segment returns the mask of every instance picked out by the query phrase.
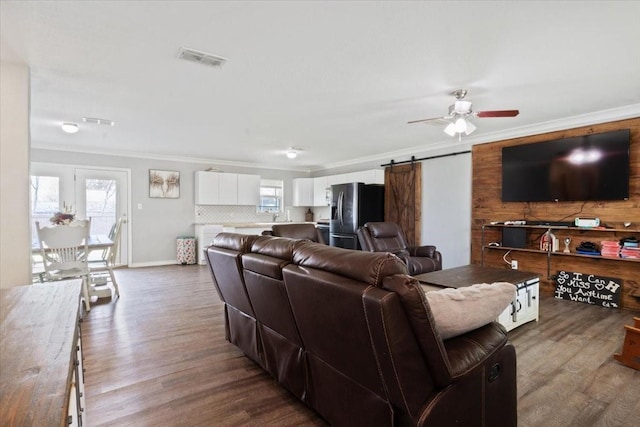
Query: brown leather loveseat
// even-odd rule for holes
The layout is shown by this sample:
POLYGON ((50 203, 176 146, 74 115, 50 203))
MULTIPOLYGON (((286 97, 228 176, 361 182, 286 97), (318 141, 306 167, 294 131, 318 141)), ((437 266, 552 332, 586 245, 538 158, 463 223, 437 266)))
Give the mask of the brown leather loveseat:
POLYGON ((417 281, 408 275, 405 264, 392 254, 364 252, 332 247, 308 241, 266 236, 250 236, 221 232, 206 251, 208 263, 216 289, 225 304, 226 337, 300 400, 315 410, 332 425, 365 426, 516 426, 516 364, 514 347, 507 341, 506 329, 494 322, 443 342, 435 328, 429 306, 417 281))

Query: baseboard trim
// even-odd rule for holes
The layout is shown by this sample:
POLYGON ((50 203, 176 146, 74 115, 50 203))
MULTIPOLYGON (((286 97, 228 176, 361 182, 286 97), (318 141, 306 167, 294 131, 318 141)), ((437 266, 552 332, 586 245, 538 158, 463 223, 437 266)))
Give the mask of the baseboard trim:
POLYGON ((167 260, 163 261, 156 261, 137 263, 133 263, 129 265, 129 268, 134 268, 147 267, 158 266, 175 265, 180 264, 175 260, 167 260))

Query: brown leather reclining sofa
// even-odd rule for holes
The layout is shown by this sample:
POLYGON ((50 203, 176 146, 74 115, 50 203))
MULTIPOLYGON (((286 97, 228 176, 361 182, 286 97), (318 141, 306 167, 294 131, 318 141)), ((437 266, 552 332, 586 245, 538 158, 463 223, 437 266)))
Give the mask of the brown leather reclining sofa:
POLYGON ((494 322, 462 335, 443 341, 436 330, 430 310, 417 281, 408 275, 406 265, 390 253, 372 253, 332 247, 308 241, 276 237, 220 233, 206 251, 208 264, 218 293, 225 306, 226 338, 298 398, 316 411, 331 425, 370 426, 517 426, 515 349, 507 340, 506 329, 494 322))

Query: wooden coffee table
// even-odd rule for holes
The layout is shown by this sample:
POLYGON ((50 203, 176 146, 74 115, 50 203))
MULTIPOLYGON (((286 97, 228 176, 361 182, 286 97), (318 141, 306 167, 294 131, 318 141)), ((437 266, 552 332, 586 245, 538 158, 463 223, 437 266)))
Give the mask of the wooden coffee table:
POLYGON ((517 287, 516 297, 510 306, 498 317, 497 321, 504 325, 507 331, 533 320, 538 321, 539 295, 539 274, 520 270, 504 269, 474 265, 468 265, 414 276, 420 283, 425 292, 437 291, 446 288, 459 288, 481 283, 507 282, 512 283, 517 287))

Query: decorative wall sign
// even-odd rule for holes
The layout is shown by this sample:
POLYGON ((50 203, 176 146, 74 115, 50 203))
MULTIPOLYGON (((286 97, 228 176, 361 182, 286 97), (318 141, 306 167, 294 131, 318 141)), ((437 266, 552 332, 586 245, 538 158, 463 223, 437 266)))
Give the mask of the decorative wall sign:
POLYGON ((556 278, 555 298, 562 299, 613 308, 619 308, 622 285, 621 279, 605 277, 576 272, 559 271, 556 278))
POLYGON ((180 171, 170 171, 149 169, 149 198, 180 198, 180 171))

